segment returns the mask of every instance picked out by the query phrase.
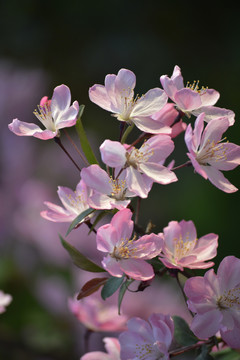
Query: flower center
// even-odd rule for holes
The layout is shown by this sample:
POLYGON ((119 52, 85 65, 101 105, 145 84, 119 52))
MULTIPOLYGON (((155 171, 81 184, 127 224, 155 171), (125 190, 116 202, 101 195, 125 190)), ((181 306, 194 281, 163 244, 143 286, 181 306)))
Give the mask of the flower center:
POLYGON ((189 234, 186 234, 186 236, 184 240, 181 234, 180 234, 179 238, 175 238, 173 239, 174 243, 174 259, 180 259, 185 256, 190 252, 192 251, 192 250, 195 246, 198 239, 196 238, 193 240, 188 240, 189 236, 189 234))
POLYGON ((109 182, 110 183, 112 187, 112 191, 110 195, 108 195, 112 198, 114 198, 117 200, 124 200, 126 199, 125 195, 127 191, 126 184, 126 180, 118 179, 113 179, 111 176, 109 182))
POLYGON ((192 84, 188 81, 186 85, 186 88, 188 88, 200 94, 201 95, 202 95, 207 92, 208 87, 203 87, 203 85, 200 89, 199 84, 199 79, 198 81, 194 80, 194 82, 192 84))
POLYGON ((33 113, 38 119, 47 129, 52 131, 56 131, 56 130, 52 116, 51 109, 51 103, 50 101, 46 101, 44 104, 40 105, 37 106, 38 110, 35 110, 33 113))
POLYGON ((136 103, 139 99, 140 98, 138 93, 134 99, 134 93, 133 89, 129 88, 127 89, 123 89, 121 92, 121 99, 120 112, 117 116, 117 119, 121 121, 124 121, 131 122, 131 113, 136 103))
POLYGON ((224 138, 219 141, 215 143, 213 139, 212 142, 209 138, 203 148, 199 151, 196 157, 196 159, 200 164, 204 165, 208 163, 209 161, 213 160, 217 162, 220 161, 226 161, 227 159, 225 145, 221 143, 221 142, 225 140, 227 138, 224 138))
POLYGON ((110 256, 118 260, 122 259, 137 258, 134 254, 138 248, 134 247, 134 242, 136 238, 134 235, 133 239, 129 240, 128 238, 122 239, 121 239, 119 244, 118 245, 114 247, 114 249, 112 253, 110 253, 110 256))
POLYGON ((155 358, 156 360, 160 360, 164 358, 166 356, 161 352, 160 352, 157 346, 158 345, 157 343, 153 344, 145 342, 141 344, 136 344, 135 358, 141 360, 147 360, 149 359, 149 355, 153 355, 157 356, 155 358))
POLYGON ((77 193, 75 190, 74 192, 74 197, 72 194, 68 194, 67 196, 69 203, 69 204, 74 211, 78 214, 83 211, 83 207, 87 207, 87 203, 84 198, 83 195, 83 193, 77 193))
POLYGON ((136 170, 137 168, 139 163, 144 163, 148 161, 148 160, 154 153, 153 149, 149 148, 149 144, 145 143, 144 142, 140 149, 133 148, 131 151, 126 153, 126 157, 128 166, 133 166, 136 170))
POLYGON ((225 292, 217 299, 217 306, 218 306, 220 310, 232 309, 232 308, 236 310, 240 310, 240 287, 236 287, 227 291, 223 291, 225 292))

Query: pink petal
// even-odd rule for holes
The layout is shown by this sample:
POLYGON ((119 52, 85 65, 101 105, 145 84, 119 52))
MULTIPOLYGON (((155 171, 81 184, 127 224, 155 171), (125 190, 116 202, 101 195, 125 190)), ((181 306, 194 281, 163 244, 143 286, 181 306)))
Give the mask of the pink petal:
POLYGON ((90 88, 89 91, 89 97, 92 102, 104 109, 108 111, 112 111, 112 106, 111 101, 108 96, 108 94, 106 88, 102 85, 95 84, 95 85, 90 88))
POLYGON ((221 324, 222 316, 220 311, 218 310, 212 310, 200 315, 196 315, 193 320, 191 324, 191 329, 195 335, 201 339, 207 339, 212 336, 213 336, 219 331, 221 324))
POLYGON ((85 168, 83 168, 81 172, 81 177, 88 187, 92 188, 100 193, 110 195, 112 191, 112 188, 109 182, 110 180, 109 176, 107 174, 104 170, 99 167, 100 166, 95 164, 85 168))
POLYGON ((116 259, 108 255, 108 256, 103 258, 102 263, 103 267, 113 276, 118 277, 122 277, 123 273, 123 272, 120 265, 120 261, 116 261, 116 259))
POLYGON ((232 193, 238 191, 238 189, 226 179, 222 173, 217 169, 209 166, 205 166, 204 168, 210 182, 215 186, 221 190, 227 193, 232 193))
POLYGON ((152 266, 145 261, 140 259, 134 259, 130 258, 132 259, 124 259, 119 261, 120 268, 121 268, 123 272, 127 274, 130 277, 136 280, 140 280, 144 281, 152 279, 154 276, 154 274, 152 266))
POLYGON ((126 238, 130 239, 132 235, 133 229, 133 221, 131 220, 132 216, 132 212, 128 209, 123 209, 119 211, 113 216, 113 217, 111 221, 111 225, 115 228, 118 235, 118 239, 126 239, 126 238))
POLYGON ((151 154, 148 159, 148 161, 154 163, 158 163, 164 161, 171 154, 174 149, 174 142, 172 141, 170 136, 163 134, 159 134, 161 135, 155 135, 153 136, 143 144, 139 150, 141 152, 145 153, 146 155, 151 154))
POLYGON ((176 137, 181 133, 185 131, 187 127, 187 124, 185 123, 181 120, 180 121, 173 125, 172 128, 171 138, 175 138, 176 137))
POLYGON ((115 84, 115 91, 120 93, 123 92, 127 95, 130 95, 132 91, 135 87, 136 83, 136 78, 135 74, 131 71, 126 69, 120 69, 116 77, 115 84))
POLYGON ((180 90, 175 94, 175 98, 174 100, 177 105, 181 110, 185 112, 185 111, 188 112, 198 108, 201 106, 201 99, 199 93, 198 93, 194 91, 189 88, 184 88, 180 90))
POLYGON ((153 233, 151 234, 142 236, 137 240, 134 241, 133 246, 137 248, 134 252, 134 256, 135 258, 139 258, 147 260, 147 259, 151 259, 154 257, 158 256, 162 249, 163 243, 162 237, 153 233))
POLYGON ((240 284, 240 259, 239 259, 234 256, 226 256, 221 262, 218 268, 217 275, 219 277, 220 281, 221 287, 223 290, 232 289, 236 287, 240 284))
POLYGON ((111 167, 122 167, 125 165, 126 161, 126 152, 125 148, 120 142, 108 140, 106 140, 101 144, 100 149, 102 160, 105 164, 111 167))
POLYGON ((131 166, 126 169, 126 182, 129 190, 133 192, 142 198, 146 198, 148 196, 148 192, 149 192, 151 188, 151 184, 146 183, 144 178, 140 172, 135 169, 131 166))
POLYGON ((171 128, 168 126, 164 125, 161 123, 157 121, 152 119, 149 115, 149 117, 143 117, 137 116, 139 117, 132 117, 131 119, 133 122, 138 128, 140 130, 147 133, 154 134, 171 134, 171 128))
POLYGON ((44 202, 44 203, 49 209, 50 210, 41 211, 40 215, 44 218, 51 221, 56 222, 71 222, 75 219, 76 215, 69 213, 70 212, 66 210, 59 206, 49 202, 44 202))
POLYGON ((56 119, 55 124, 58 130, 66 127, 70 127, 75 125, 77 120, 77 116, 79 111, 79 106, 77 101, 75 101, 71 107, 70 107, 64 112, 59 115, 58 119, 56 119))
POLYGON ((219 146, 221 146, 221 148, 219 152, 219 157, 217 156, 211 160, 211 158, 208 162, 210 165, 215 167, 219 170, 231 170, 235 168, 239 165, 240 165, 240 146, 237 145, 232 143, 223 143, 219 146))
POLYGON ((221 336, 224 341, 225 341, 228 346, 234 349, 240 349, 240 330, 238 327, 234 327, 234 329, 233 330, 225 331, 220 330, 221 336))
MULTIPOLYGON (((82 360, 97 360, 95 359, 102 360, 114 360, 112 356, 107 354, 103 352, 97 351, 92 351, 94 352, 90 352, 84 355, 79 359, 82 360)), ((117 360, 117 358, 115 359, 117 360)))
POLYGON ((193 111, 192 113, 196 116, 203 112, 205 113, 205 118, 203 119, 207 122, 209 122, 216 118, 225 117, 227 118, 229 122, 229 126, 232 126, 235 122, 235 115, 233 111, 226 109, 213 106, 203 106, 198 109, 193 111))
POLYGON ((201 93, 200 94, 201 98, 202 106, 210 106, 215 105, 215 104, 218 100, 220 96, 219 92, 213 89, 207 89, 201 93))
POLYGON ((153 329, 153 333, 155 340, 160 342, 161 343, 165 344, 166 348, 169 348, 172 342, 174 329, 174 325, 173 321, 170 317, 170 316, 159 314, 154 314, 149 317, 149 321, 151 324, 153 329))
POLYGON ((120 346, 119 342, 117 338, 113 338, 107 337, 103 339, 104 343, 105 343, 105 347, 108 353, 108 354, 112 356, 113 360, 117 360, 120 359, 120 346))
POLYGON ((197 237, 196 229, 194 224, 191 220, 189 221, 188 221, 183 220, 179 222, 179 225, 181 229, 181 233, 183 241, 183 242, 194 241, 197 237))
POLYGON ((165 92, 161 89, 159 88, 155 88, 150 90, 144 95, 138 99, 134 106, 132 111, 131 116, 136 118, 141 117, 145 117, 150 116, 154 114, 162 108, 167 102, 167 96, 165 92))
POLYGON ((113 208, 115 208, 114 203, 110 200, 112 200, 110 197, 105 194, 102 194, 98 192, 93 192, 93 194, 89 197, 88 201, 89 207, 90 207, 94 209, 100 210, 104 209, 109 210, 113 208))
POLYGON ((175 174, 167 168, 162 165, 154 163, 143 163, 139 164, 139 170, 141 171, 150 178, 154 181, 161 184, 168 184, 174 182, 178 180, 175 174))
POLYGON ((222 139, 222 134, 228 129, 229 125, 227 118, 217 118, 219 119, 215 119, 208 123, 203 133, 200 148, 201 148, 205 146, 208 140, 211 142, 213 141, 216 143, 222 139))
POLYGON ((153 115, 152 114, 152 119, 156 120, 156 121, 160 122, 165 125, 171 126, 172 124, 178 116, 179 114, 179 112, 177 111, 174 103, 167 103, 163 108, 153 115))
POLYGON ((62 112, 65 112, 70 107, 71 97, 70 89, 65 85, 61 84, 63 85, 57 86, 54 90, 53 95, 51 101, 51 111, 53 119, 57 119, 58 115, 62 112))
POLYGON ((200 165, 196 159, 196 155, 191 153, 187 153, 187 155, 191 161, 192 164, 196 172, 200 174, 205 180, 209 178, 208 177, 206 170, 207 166, 201 165, 200 165))
POLYGON ((32 123, 28 123, 17 120, 19 119, 14 119, 11 124, 8 125, 9 129, 14 133, 19 136, 33 136, 40 139, 45 140, 51 139, 55 137, 56 136, 58 132, 56 130, 55 132, 48 130, 43 130, 38 126, 32 123))
POLYGON ((198 148, 201 142, 201 137, 203 132, 204 126, 204 120, 205 114, 203 113, 201 113, 197 118, 195 122, 195 125, 193 134, 194 150, 196 151, 198 148))
POLYGON ((160 78, 161 83, 165 91, 169 97, 173 100, 177 91, 183 88, 184 86, 180 68, 177 66, 175 66, 174 69, 171 79, 166 75, 162 75, 160 78))
POLYGON ((118 240, 118 235, 116 230, 111 224, 107 224, 102 226, 97 230, 96 243, 97 241, 97 249, 100 251, 107 252, 109 253, 113 251, 115 245, 117 244, 118 240))

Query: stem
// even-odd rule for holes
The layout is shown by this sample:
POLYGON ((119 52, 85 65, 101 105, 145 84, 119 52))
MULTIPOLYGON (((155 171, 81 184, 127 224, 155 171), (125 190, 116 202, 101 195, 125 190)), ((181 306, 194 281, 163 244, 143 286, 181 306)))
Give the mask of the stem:
POLYGON ((136 209, 135 216, 135 225, 136 225, 138 224, 140 209, 141 202, 141 198, 139 197, 138 196, 136 209))
POLYGON ((174 171, 184 167, 187 167, 192 165, 191 161, 187 161, 187 162, 183 164, 173 168, 170 170, 174 171))
POLYGON ((151 136, 152 135, 148 136, 150 135, 146 133, 142 133, 131 145, 129 145, 128 149, 134 146, 139 142, 145 138, 146 136, 146 138, 151 136))
POLYGON ((54 140, 61 148, 69 158, 78 170, 81 171, 81 169, 76 163, 68 152, 63 145, 59 137, 54 137, 54 140))
POLYGON ((212 343, 212 339, 204 341, 203 340, 200 344, 199 342, 195 344, 187 346, 184 347, 178 350, 173 350, 169 352, 170 357, 173 357, 179 355, 183 353, 197 348, 203 346, 201 345, 205 344, 207 345, 212 343))
POLYGON ((93 332, 92 330, 88 329, 86 329, 84 336, 84 353, 90 352, 89 351, 89 342, 90 336, 93 332))
POLYGON ((123 134, 126 124, 125 120, 124 122, 123 120, 120 124, 120 131, 119 142, 121 142, 123 134))
POLYGON ((87 166, 89 166, 89 163, 88 162, 79 150, 75 143, 74 142, 71 137, 68 133, 66 129, 64 129, 64 131, 68 139, 71 143, 77 152, 78 153, 85 164, 87 166))
POLYGON ((175 276, 177 282, 179 286, 181 291, 184 298, 185 304, 187 307, 187 308, 193 318, 194 315, 188 307, 187 304, 187 298, 182 286, 182 285, 179 279, 179 273, 178 270, 175 276))
POLYGON ((125 143, 127 138, 129 134, 132 130, 134 126, 134 125, 133 121, 127 128, 124 133, 121 140, 121 144, 124 144, 125 143))
POLYGON ((85 220, 85 224, 89 227, 88 228, 94 232, 95 233, 97 233, 96 229, 93 227, 92 228, 93 225, 90 220, 87 220, 86 222, 85 220))

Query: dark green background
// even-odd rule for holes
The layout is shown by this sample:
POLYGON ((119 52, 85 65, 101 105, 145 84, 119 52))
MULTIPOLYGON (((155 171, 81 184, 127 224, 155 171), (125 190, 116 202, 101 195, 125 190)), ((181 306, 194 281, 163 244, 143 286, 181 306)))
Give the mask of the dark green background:
MULTIPOLYGON (((229 141, 240 144, 240 92, 239 83, 240 77, 239 12, 229 1, 228 6, 217 3, 215 7, 210 8, 210 4, 201 2, 159 1, 51 1, 0 1, 0 58, 24 69, 44 69, 48 75, 47 93, 50 97, 54 87, 62 83, 70 87, 73 99, 86 106, 83 118, 84 125, 98 157, 97 149, 105 138, 118 139, 119 125, 109 114, 89 101, 88 94, 89 87, 96 83, 103 84, 105 75, 109 73, 116 73, 123 67, 132 70, 137 76, 136 92, 143 93, 151 88, 160 86, 159 77, 164 74, 171 75, 175 64, 181 67, 185 82, 199 79, 201 85, 218 90, 221 95, 217 105, 234 111, 236 115, 236 122, 226 135, 229 141)), ((166 186, 154 185, 150 198, 142 201, 142 211, 140 219, 144 226, 150 218, 156 226, 156 231, 160 231, 172 220, 193 220, 197 228, 199 237, 210 232, 219 233, 219 246, 216 264, 226 255, 240 256, 239 233, 239 192, 232 194, 225 194, 193 172, 191 167, 177 171, 179 182, 166 186)), ((38 306, 27 296, 31 288, 29 281, 15 293, 16 278, 9 276, 3 285, 24 305, 19 307, 19 312, 25 314, 27 308, 38 306)), ((176 166, 186 161, 186 149, 182 135, 176 141, 176 148, 171 157, 176 159, 176 166)), ((53 351, 51 359, 72 359, 73 355, 67 346, 69 339, 65 333, 65 341, 59 336, 57 341, 66 343, 66 348, 58 355, 53 351)), ((39 319, 46 319, 41 322, 42 329, 51 327, 69 329, 63 324, 57 324, 45 314, 40 312, 39 319)), ((240 187, 239 168, 224 174, 235 186, 240 187)), ((10 322, 12 328, 17 327, 16 322, 11 316, 10 311, 1 316, 8 330, 10 322)), ((28 356, 23 348, 22 357, 16 352, 18 359, 35 359, 33 354, 28 356)), ((51 152, 51 146, 32 138, 40 149, 47 145, 51 152)), ((75 173, 68 182, 74 186, 79 179, 75 173)), ((47 170, 39 176, 50 181, 47 170)), ((13 119, 3 118, 1 123, 5 126, 13 119)), ((36 97, 36 105, 43 94, 38 93, 36 97)), ((32 104, 29 104, 29 112, 32 113, 32 104)), ((11 103, 12 110, 16 104, 11 103)), ((16 275, 17 268, 12 271, 16 275)), ((20 320, 24 323, 24 315, 20 320)), ((54 190, 58 183, 54 183, 54 190)))

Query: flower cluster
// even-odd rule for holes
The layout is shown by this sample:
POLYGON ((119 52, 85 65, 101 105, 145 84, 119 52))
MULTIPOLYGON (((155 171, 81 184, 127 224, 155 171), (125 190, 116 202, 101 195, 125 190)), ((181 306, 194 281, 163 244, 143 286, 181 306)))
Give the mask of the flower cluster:
MULTIPOLYGON (((145 230, 138 224, 141 199, 147 198, 154 184, 168 185, 178 181, 176 171, 180 168, 191 166, 198 174, 226 193, 232 193, 238 190, 221 172, 236 169, 240 162, 240 146, 226 141, 223 135, 235 121, 235 115, 233 111, 215 106, 220 95, 216 90, 199 86, 199 81, 184 85, 180 68, 175 66, 172 76, 162 75, 160 79, 161 88, 151 89, 141 96, 134 94, 136 78, 132 71, 123 68, 116 74, 106 75, 104 85, 96 84, 89 88, 89 98, 93 103, 110 112, 120 123, 119 140, 105 139, 99 148, 102 165, 98 163, 92 151, 82 130, 80 138, 85 140, 82 158, 86 164, 81 170, 60 142, 61 129, 81 123, 82 109, 75 100, 71 106, 71 96, 69 88, 63 85, 56 87, 50 100, 45 96, 41 100, 35 115, 46 129, 14 119, 8 128, 17 135, 33 136, 43 140, 54 138, 78 169, 80 177, 75 191, 60 185, 57 192, 63 207, 48 201, 44 202, 48 209, 41 212, 41 216, 50 221, 71 223, 67 234, 85 222, 96 235, 96 253, 101 259, 101 265, 96 264, 84 256, 64 240, 63 244, 79 267, 87 271, 108 273, 106 278, 94 278, 83 286, 77 300, 69 300, 69 307, 81 323, 93 331, 118 331, 126 325, 126 318, 120 319, 115 306, 104 311, 98 300, 89 297, 102 286, 102 300, 113 295, 119 288, 118 307, 119 313, 123 297, 132 282, 138 283, 136 292, 144 290, 156 276, 160 277, 166 274, 176 278, 180 286, 179 274, 186 277, 184 289, 189 310, 194 317, 190 326, 197 343, 194 348, 200 350, 202 345, 208 345, 208 353, 218 341, 236 349, 240 349, 240 259, 230 256, 223 259, 216 275, 212 269, 208 270, 203 277, 195 276, 194 270, 211 268, 214 264, 212 259, 217 256, 218 234, 210 233, 198 238, 193 220, 170 221, 161 233, 154 233, 150 222, 145 230), (175 146, 174 138, 183 134, 187 150, 185 163, 175 167, 175 160, 166 160, 173 153, 175 146), (128 136, 135 125, 140 134, 133 142, 128 141, 128 136), (103 217, 111 217, 105 224, 98 226, 103 217), (191 115, 196 117, 195 124, 191 124, 191 115)), ((173 348, 174 330, 174 319, 169 315, 154 313, 146 320, 136 317, 129 320, 119 338, 104 338, 107 353, 91 352, 82 356, 82 360, 100 359, 119 360, 146 360, 169 359, 170 353, 174 356, 186 350, 173 348)))

